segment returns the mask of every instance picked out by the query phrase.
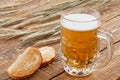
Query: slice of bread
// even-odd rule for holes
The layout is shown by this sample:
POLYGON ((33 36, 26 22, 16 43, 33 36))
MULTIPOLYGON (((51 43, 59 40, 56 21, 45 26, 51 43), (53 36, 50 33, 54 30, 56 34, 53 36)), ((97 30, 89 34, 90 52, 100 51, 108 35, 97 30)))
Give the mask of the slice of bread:
POLYGON ((40 54, 41 52, 42 60, 42 66, 44 66, 52 62, 54 59, 56 55, 55 53, 55 49, 52 47, 44 46, 46 47, 43 47, 39 48, 40 54))
POLYGON ((32 74, 40 67, 42 63, 42 59, 41 54, 37 48, 29 47, 23 52, 24 53, 19 56, 18 57, 16 61, 11 65, 7 71, 9 75, 10 76, 14 79, 16 79, 23 78, 32 74))

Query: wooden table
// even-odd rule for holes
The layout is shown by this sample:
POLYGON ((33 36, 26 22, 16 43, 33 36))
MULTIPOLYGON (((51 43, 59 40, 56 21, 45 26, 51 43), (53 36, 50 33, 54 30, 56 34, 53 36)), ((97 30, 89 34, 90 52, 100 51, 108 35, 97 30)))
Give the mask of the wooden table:
MULTIPOLYGON (((96 8, 102 15, 102 22, 100 27, 101 29, 109 31, 113 33, 114 45, 114 52, 113 57, 110 63, 104 68, 98 71, 94 72, 88 76, 86 77, 73 77, 67 74, 63 69, 62 63, 60 58, 58 55, 59 53, 60 55, 59 44, 60 43, 48 45, 51 46, 52 46, 56 49, 56 53, 57 55, 55 59, 52 63, 46 66, 41 68, 34 74, 29 78, 24 80, 120 80, 120 0, 0 0, 0 19, 7 17, 12 17, 10 18, 15 19, 26 16, 27 18, 31 18, 31 12, 35 10, 42 10, 47 9, 48 11, 50 7, 56 10, 60 11, 59 8, 63 10, 77 6, 81 6, 90 7, 96 8), (66 2, 69 7, 63 8, 60 8, 62 7, 66 5, 66 2), (60 4, 64 4, 60 7, 56 6, 60 4), (75 4, 74 6, 70 6, 72 3, 75 4), (4 12, 8 10, 9 10, 8 12, 4 12), (17 12, 14 10, 18 10, 18 12, 17 12), (73 2, 77 1, 76 3, 73 2), (13 5, 12 7, 10 6, 13 5), (13 13, 12 11, 13 9, 13 13)), ((20 41, 19 37, 17 37, 7 40, 3 40, 5 39, 0 40, 0 80, 12 80, 8 75, 6 71, 11 64, 13 63, 16 58, 26 47, 31 46, 32 46, 32 44, 22 45, 21 41, 20 41)), ((23 26, 26 28, 20 30, 27 30, 28 27, 30 27, 38 25, 37 21, 33 23, 28 25, 23 26)), ((50 20, 50 22, 52 22, 57 20, 59 23, 59 16, 57 16, 50 20)), ((105 53, 106 53, 106 51, 104 43, 102 43, 102 52, 105 53)), ((49 21, 47 22, 48 24, 49 22, 49 21)), ((9 24, 7 27, 8 28, 9 24)))

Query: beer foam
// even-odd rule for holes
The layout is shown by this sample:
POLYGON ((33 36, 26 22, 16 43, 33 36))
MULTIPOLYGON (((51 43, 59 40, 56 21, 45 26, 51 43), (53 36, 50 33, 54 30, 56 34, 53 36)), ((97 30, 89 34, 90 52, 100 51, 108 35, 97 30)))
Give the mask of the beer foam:
POLYGON ((65 15, 63 19, 61 21, 62 26, 68 29, 78 31, 86 31, 96 29, 99 25, 99 21, 98 20, 94 20, 97 18, 93 16, 88 14, 68 14, 70 15, 65 15))

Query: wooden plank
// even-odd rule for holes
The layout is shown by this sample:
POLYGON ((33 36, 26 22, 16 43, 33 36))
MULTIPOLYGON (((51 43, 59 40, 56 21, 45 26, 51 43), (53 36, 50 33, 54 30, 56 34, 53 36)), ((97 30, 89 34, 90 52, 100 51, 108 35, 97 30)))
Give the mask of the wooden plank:
MULTIPOLYGON (((119 56, 120 54, 120 49, 119 51, 120 42, 119 44, 120 39, 120 35, 118 34, 120 34, 119 30, 120 30, 119 26, 120 28, 120 23, 116 22, 120 20, 120 18, 119 13, 120 15, 119 8, 116 9, 112 10, 114 9, 109 10, 114 12, 112 12, 108 12, 102 16, 103 18, 102 22, 104 23, 101 25, 101 29, 106 30, 113 33, 114 44, 115 43, 117 43, 117 47, 115 44, 115 52, 113 56, 114 56, 114 59, 117 57, 117 59, 117 60, 112 61, 111 63, 115 64, 111 66, 112 65, 109 65, 104 69, 100 72, 94 72, 90 78, 89 76, 85 78, 77 78, 69 76, 65 71, 62 75, 61 75, 55 78, 52 79, 55 80, 62 80, 60 79, 67 80, 80 80, 78 79, 83 80, 108 80, 109 77, 109 80, 119 80, 120 73, 119 72, 120 71, 119 66, 115 66, 119 63, 118 61, 120 57, 118 57, 116 56, 119 56), (99 74, 104 74, 105 73, 104 70, 108 70, 109 72, 108 74, 107 72, 105 78, 104 75, 100 76, 102 75, 99 74), (117 69, 118 70, 114 70, 117 71, 117 72, 114 72, 114 71, 112 68, 115 68, 113 69, 117 69), (110 68, 110 72, 108 67, 110 67, 111 69, 110 68), (114 11, 118 11, 119 12, 116 12, 114 11)), ((103 48, 103 45, 102 46, 103 48)))
MULTIPOLYGON (((119 68, 120 64, 120 59, 119 61, 120 57, 120 51, 119 46, 120 48, 120 42, 119 42, 115 44, 114 47, 114 52, 112 60, 109 65, 108 65, 104 68, 98 71, 96 71, 86 77, 82 77, 76 78, 78 77, 73 77, 69 75, 65 72, 62 74, 58 76, 51 80, 119 80, 120 78, 120 66, 119 68)), ((106 53, 106 50, 103 52, 106 53)))
MULTIPOLYGON (((120 35, 118 35, 119 34, 119 28, 118 27, 119 27, 120 23, 117 23, 118 20, 120 20, 120 17, 119 16, 120 13, 118 13, 116 15, 114 15, 114 11, 116 11, 116 9, 110 11, 113 11, 113 13, 110 12, 106 12, 110 14, 104 14, 103 17, 104 20, 102 22, 105 22, 101 25, 101 28, 105 29, 105 30, 110 31, 113 33, 114 42, 116 42, 119 41, 120 39, 119 37, 120 35), (111 15, 111 16, 109 16, 109 17, 111 17, 111 18, 107 18, 108 17, 108 15, 111 15), (116 18, 114 16, 116 16, 116 18), (113 16, 114 18, 112 18, 113 16), (108 20, 110 20, 108 21, 108 20), (111 24, 111 23, 113 23, 111 24), (118 15, 117 15, 118 14, 118 15)), ((61 78, 60 77, 56 78, 56 80, 60 78, 60 79, 62 79, 62 77, 64 78, 65 76, 61 76, 61 78)), ((73 78, 71 79, 71 78, 68 78, 68 80, 70 79, 70 80, 72 80, 73 78)), ((119 12, 119 9, 117 8, 117 10, 119 12)), ((67 78, 64 79, 64 80, 67 80, 67 78)), ((103 47, 103 44, 102 47, 103 47)), ((91 80, 91 79, 90 79, 91 80)))
MULTIPOLYGON (((65 71, 62 75, 61 75, 57 77, 53 78, 53 80, 62 80, 60 79, 67 80, 115 80, 119 79, 120 74, 119 70, 120 72, 120 70, 119 66, 117 66, 119 62, 120 61, 118 61, 120 57, 119 56, 120 52, 119 47, 120 45, 119 41, 120 39, 120 34, 119 36, 120 32, 119 33, 120 28, 119 30, 120 23, 116 22, 120 20, 120 15, 119 17, 120 12, 119 14, 119 9, 117 8, 115 9, 110 11, 116 11, 116 9, 117 9, 118 13, 117 12, 116 17, 114 17, 113 16, 115 16, 115 13, 114 15, 115 12, 109 12, 109 14, 104 14, 103 17, 104 20, 102 21, 103 23, 101 26, 102 29, 105 30, 109 31, 113 33, 114 43, 115 43, 119 44, 119 45, 116 46, 115 44, 115 48, 114 59, 116 59, 111 62, 111 64, 114 64, 112 66, 110 65, 106 67, 106 68, 99 72, 94 72, 92 76, 91 74, 89 78, 89 76, 85 78, 77 78, 69 76, 65 71), (109 73, 106 73, 103 71, 108 70, 109 72, 109 68, 107 67, 110 67, 110 71, 109 73), (106 17, 111 17, 111 15, 113 18, 109 18, 107 21, 106 17), (106 76, 101 74, 105 74, 104 73, 106 74, 106 76), (118 70, 116 70, 114 71, 114 69, 116 69, 118 70), (116 58, 117 56, 117 60, 116 58), (115 68, 113 69, 111 68, 115 68)), ((103 48, 103 45, 102 46, 103 48)))
MULTIPOLYGON (((53 62, 54 63, 46 67, 41 69, 43 69, 43 71, 40 69, 40 70, 38 70, 38 72, 35 75, 33 75, 33 77, 30 78, 31 80, 34 80, 35 78, 38 79, 40 77, 40 79, 43 79, 46 80, 52 78, 53 76, 60 74, 60 73, 63 73, 64 70, 63 70, 62 64, 60 60, 59 57, 56 58, 55 62, 53 62), (51 71, 51 73, 48 72, 51 71), (52 69, 54 69, 53 71, 52 69), (46 75, 47 77, 45 77, 46 75), (47 74, 45 75, 45 74, 47 74)), ((116 23, 113 24, 113 25, 110 24, 108 24, 109 22, 107 22, 103 24, 103 28, 106 28, 108 25, 112 31, 113 30, 117 28, 118 29, 117 27, 113 29, 111 29, 111 28, 113 28, 114 26, 113 25, 116 25, 116 23), (106 27, 105 26, 106 26, 106 27)), ((114 32, 115 35, 114 35, 114 38, 115 40, 120 40, 119 38, 120 38, 119 35, 116 35, 116 34, 119 34, 119 30, 114 32), (117 32, 117 33, 116 33, 117 32)), ((110 22, 115 22, 118 21, 118 20, 120 17, 117 18, 114 18, 114 19, 110 20, 110 22)), ((56 49, 58 49, 58 44, 57 47, 55 45, 56 49)), ((120 23, 117 24, 118 26, 120 23)), ((58 52, 58 54, 61 52, 58 52)), ((110 31, 110 30, 109 31, 110 31)), ((58 50, 57 51, 58 51, 58 50)), ((4 74, 5 75, 5 74, 4 74)))
MULTIPOLYGON (((120 19, 120 17, 117 18, 115 18, 111 20, 105 24, 105 22, 102 27, 104 30, 105 28, 108 29, 108 31, 110 31, 113 32, 114 43, 116 43, 119 42, 120 39, 120 35, 119 34, 120 34, 119 29, 116 27, 117 25, 120 25, 120 23, 116 24, 119 18, 120 19), (113 25, 110 24, 108 24, 109 22, 111 23, 111 22, 113 22, 113 25), (106 28, 107 27, 109 26, 109 28, 106 28), (116 22, 114 23, 114 22, 116 22), (113 29, 113 28, 115 28, 113 29), (114 26, 113 25, 114 25, 114 26), (116 26, 115 25, 116 25, 116 26), (117 29, 117 30, 116 29, 117 29), (115 30, 116 30, 116 31, 115 30)), ((61 77, 57 77, 57 78, 55 78, 55 80, 60 80, 60 79, 63 79, 63 80, 76 80, 76 78, 74 77, 71 79, 71 78, 68 78, 68 77, 71 77, 66 74, 65 72, 64 73, 62 72, 63 74, 62 74, 63 76, 60 75, 61 77), (64 75, 63 74, 64 74, 64 75), (68 77, 67 77, 68 76, 68 77), (64 78, 64 79, 63 79, 64 78), (75 79, 74 78, 75 78, 75 79)), ((113 56, 115 57, 117 56, 120 55, 120 53, 119 52, 116 52, 116 53, 115 52, 113 56)), ((115 44, 115 51, 119 50, 119 46, 120 46, 120 44, 116 46, 115 44)), ((98 78, 97 79, 94 79, 92 78, 93 76, 89 79, 89 77, 86 78, 82 80, 85 80, 86 79, 87 80, 87 78, 88 78, 88 80, 98 80, 98 78)), ((103 76, 101 76, 100 80, 106 80, 106 79, 102 79, 103 76)), ((113 69, 110 75, 114 74, 112 72, 114 72, 114 70, 113 69)), ((98 74, 104 74, 104 73, 99 73, 95 75, 98 75, 98 74)), ((115 61, 110 63, 115 63, 115 61)), ((117 67, 119 71, 119 67, 117 67)), ((119 75, 120 73, 117 72, 119 75)), ((103 44, 102 44, 102 47, 103 47, 103 44)), ((105 68, 105 71, 107 68, 105 68)), ((118 63, 115 64, 117 65, 118 63)), ((119 60, 120 57, 118 59, 119 60)), ((113 66, 111 68, 113 68, 113 66)), ((109 76, 109 74, 107 74, 109 76)), ((114 76, 112 78, 114 78, 114 76)), ((96 76, 99 77, 99 76, 96 76)), ((119 77, 119 76, 116 76, 119 77)), ((116 61, 117 62, 117 61, 116 61)), ((106 76, 107 77, 107 76, 106 76)), ((81 79, 81 78, 80 78, 81 79)), ((54 80, 54 79, 53 79, 54 80)), ((79 80, 79 79, 78 79, 79 80)), ((112 79, 111 80, 112 80, 112 79)))
MULTIPOLYGON (((3 42, 1 42, 0 49, 0 79, 5 80, 12 80, 8 75, 6 71, 8 67, 24 49, 28 46, 32 46, 29 44, 26 46, 23 46, 20 41, 14 40, 14 39, 9 41, 3 42)), ((34 75, 29 78, 29 80, 47 80, 55 78, 53 79, 58 80, 67 80, 68 77, 68 80, 74 80, 74 78, 79 80, 79 78, 72 77, 72 78, 65 73, 62 66, 62 63, 59 56, 60 52, 59 47, 59 43, 58 45, 54 45, 54 46, 58 52, 57 51, 57 56, 54 62, 51 64, 38 70, 34 75)), ((120 23, 117 22, 120 20, 119 13, 120 15, 119 11, 120 12, 119 8, 120 6, 118 5, 112 5, 108 10, 101 12, 104 13, 103 16, 102 22, 104 22, 101 26, 101 28, 105 29, 109 31, 112 31, 114 36, 114 42, 116 42, 120 40, 120 38, 118 34, 119 34, 119 30, 118 25, 119 27, 120 23)), ((120 57, 117 57, 113 62, 117 61, 117 63, 112 63, 112 67, 110 65, 110 68, 108 66, 108 70, 109 69, 113 68, 114 67, 118 69, 113 72, 112 72, 113 70, 109 71, 112 73, 109 75, 108 74, 108 73, 105 74, 109 76, 108 77, 114 78, 113 80, 116 78, 118 78, 119 75, 115 74, 113 77, 111 77, 112 74, 116 72, 118 73, 117 71, 118 71, 120 71, 118 68, 119 64, 118 66, 115 65, 119 63, 118 58, 120 57)), ((96 77, 98 77, 102 75, 103 74, 102 70, 101 72, 94 73, 92 73, 96 75, 91 77, 90 76, 90 80, 94 79, 96 77)), ((119 52, 119 51, 115 53, 115 56, 118 56, 119 52)), ((107 78, 107 76, 105 77, 101 76, 104 78, 102 78, 103 80, 107 78)), ((86 6, 85 4, 87 3, 85 3, 81 6, 86 6)), ((54 5, 54 3, 50 4, 53 5, 54 5)), ((87 4, 93 3, 91 2, 87 4)), ((117 48, 115 49, 118 49, 118 45, 117 48)), ((107 69, 105 69, 106 72, 108 71, 106 71, 107 69)), ((95 79, 97 80, 98 80, 100 79, 95 79)), ((65 0, 67 1, 69 0, 65 0)), ((39 11, 39 8, 38 9, 39 11)))
MULTIPOLYGON (((17 41, 13 41, 1 42, 2 43, 1 46, 0 45, 2 51, 1 52, 1 61, 0 68, 2 68, 0 72, 1 76, 0 74, 0 79, 4 79, 2 80, 6 79, 4 80, 11 79, 8 75, 6 71, 8 67, 8 65, 9 67, 12 62, 13 64, 13 62, 16 58, 20 52, 18 51, 17 51, 13 53, 7 53, 9 52, 13 52, 11 50, 12 48, 17 49, 21 49, 19 50, 26 48, 24 46, 20 45, 16 42, 20 42, 16 40, 17 41), (16 43, 11 43, 11 42, 15 42, 16 43), (18 48, 17 46, 18 45, 18 48)), ((56 60, 60 58, 57 58, 55 61, 57 62, 54 62, 54 65, 48 66, 43 69, 42 67, 43 71, 41 70, 39 71, 38 69, 38 73, 37 71, 36 75, 32 76, 34 77, 30 79, 34 80, 36 77, 36 79, 40 78, 37 76, 41 76, 41 79, 47 80, 48 79, 55 75, 59 72, 64 71, 59 69, 62 69, 62 65, 61 67, 59 61, 61 60, 56 60), (53 70, 52 70, 50 74, 49 71, 50 70, 54 68, 57 68, 53 70), (46 73, 46 76, 49 76, 47 77, 45 77, 45 76, 46 73)))

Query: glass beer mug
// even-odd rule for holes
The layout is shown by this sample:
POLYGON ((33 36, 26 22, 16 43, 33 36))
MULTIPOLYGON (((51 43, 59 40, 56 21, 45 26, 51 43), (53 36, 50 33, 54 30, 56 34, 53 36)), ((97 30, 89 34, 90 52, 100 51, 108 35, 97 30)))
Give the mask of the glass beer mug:
POLYGON ((100 13, 97 11, 93 9, 87 8, 77 8, 79 9, 74 9, 68 10, 62 13, 61 18, 61 41, 60 46, 61 44, 61 50, 62 52, 61 57, 64 63, 64 70, 69 74, 73 76, 85 76, 96 70, 100 68, 101 64, 104 68, 105 65, 107 65, 111 59, 113 51, 113 44, 112 37, 111 33, 104 31, 103 31, 99 29, 100 25, 100 13), (107 53, 103 53, 107 55, 104 56, 106 56, 104 61, 102 62, 98 60, 103 57, 99 56, 102 54, 99 52, 99 48, 98 44, 100 39, 104 40, 107 44, 107 53), (98 65, 99 63, 99 67, 98 65), (104 64, 104 66, 102 65, 104 64))

